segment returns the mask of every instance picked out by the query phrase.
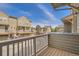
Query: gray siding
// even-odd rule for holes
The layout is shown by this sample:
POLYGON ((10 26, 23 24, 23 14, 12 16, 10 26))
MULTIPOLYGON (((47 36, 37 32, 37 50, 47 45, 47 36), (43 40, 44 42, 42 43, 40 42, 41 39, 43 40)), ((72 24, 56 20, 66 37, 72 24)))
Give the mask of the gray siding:
POLYGON ((79 35, 73 35, 69 34, 71 35, 63 34, 50 34, 49 37, 49 46, 57 48, 62 49, 75 53, 79 54, 79 35))

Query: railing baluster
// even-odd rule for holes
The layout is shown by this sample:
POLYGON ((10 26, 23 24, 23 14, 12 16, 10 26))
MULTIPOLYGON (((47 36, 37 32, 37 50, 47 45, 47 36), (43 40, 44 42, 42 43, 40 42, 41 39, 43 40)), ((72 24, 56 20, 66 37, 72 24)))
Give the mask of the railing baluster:
POLYGON ((2 46, 0 44, 0 56, 2 56, 2 46))
POLYGON ((22 57, 23 55, 23 40, 22 43, 22 47, 21 45, 22 51, 22 57))
POLYGON ((31 42, 30 44, 31 46, 30 50, 31 48, 31 55, 32 55, 32 38, 30 42, 31 42))
POLYGON ((18 52, 18 57, 19 55, 19 42, 16 44, 18 44, 18 48, 17 46, 18 52))
MULTIPOLYGON (((22 39, 17 39, 17 40, 10 40, 10 41, 5 41, 0 43, 0 56, 2 56, 2 54, 3 52, 2 52, 2 47, 7 46, 7 56, 9 56, 10 55, 10 51, 9 50, 10 50, 10 44, 12 44, 12 47, 13 49, 12 49, 12 53, 14 57, 16 52, 16 48, 17 48, 17 53, 19 57, 20 53, 21 52, 22 55, 22 57, 23 55, 28 55, 29 56, 29 55, 35 55, 36 56, 36 53, 38 53, 38 51, 37 50, 41 50, 42 47, 47 44, 44 41, 49 42, 43 38, 43 39, 41 37, 43 37, 44 35, 38 35, 33 37, 28 37, 26 39, 25 38, 22 38, 22 39), (39 46, 36 45, 40 40, 41 44, 38 44, 39 46), (36 40, 36 38, 39 38, 40 37, 41 39, 36 40), (20 42, 21 42, 21 46, 20 46, 20 42), (20 51, 20 47, 21 47, 21 51, 20 51), (43 41, 42 43, 41 41, 43 41), (16 45, 18 46, 16 47, 16 45), (25 48, 24 50, 23 48, 25 48), (16 43, 18 43, 16 44, 16 43), (40 46, 40 45, 42 45, 40 46), (38 42, 37 42, 38 41, 38 42), (16 47, 16 48, 15 48, 16 47), (38 48, 38 49, 37 49, 38 48)), ((47 38, 47 37, 46 38, 47 38)))
POLYGON ((34 52, 34 56, 36 56, 36 38, 33 38, 33 44, 34 52))
POLYGON ((27 55, 27 51, 26 44, 26 40, 25 42, 25 56, 27 55))
POLYGON ((28 41, 28 57, 29 55, 29 39, 28 41))
POLYGON ((15 54, 15 45, 14 47, 15 44, 13 42, 13 57, 15 54))
POLYGON ((47 36, 47 48, 49 44, 49 40, 48 42, 49 38, 50 40, 49 36, 51 35, 48 34, 47 36))
POLYGON ((7 45, 7 56, 9 56, 9 45, 7 45))

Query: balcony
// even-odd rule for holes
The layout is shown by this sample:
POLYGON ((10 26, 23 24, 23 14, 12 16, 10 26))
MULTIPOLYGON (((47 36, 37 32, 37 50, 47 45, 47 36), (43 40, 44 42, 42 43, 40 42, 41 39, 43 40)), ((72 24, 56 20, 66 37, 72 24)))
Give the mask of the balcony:
POLYGON ((21 34, 31 34, 33 33, 29 30, 18 30, 18 33, 21 34))
POLYGON ((8 30, 2 29, 0 29, 0 35, 8 35, 8 30))
POLYGON ((79 55, 79 34, 75 33, 51 33, 47 34, 43 34, 34 36, 26 37, 19 38, 11 40, 7 40, 3 41, 0 42, 0 56, 75 56, 79 55))

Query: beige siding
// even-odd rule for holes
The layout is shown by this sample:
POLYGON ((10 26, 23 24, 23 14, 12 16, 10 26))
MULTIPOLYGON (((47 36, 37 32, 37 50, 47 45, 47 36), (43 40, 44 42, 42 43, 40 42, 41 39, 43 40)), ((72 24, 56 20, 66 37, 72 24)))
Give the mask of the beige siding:
POLYGON ((8 15, 6 15, 5 13, 2 12, 0 12, 0 33, 6 33, 6 25, 8 29, 7 30, 8 33, 12 33, 12 34, 17 32, 21 32, 22 31, 23 32, 25 33, 25 32, 31 32, 32 22, 28 19, 26 17, 22 16, 22 17, 20 17, 18 19, 16 17, 13 17, 13 16, 8 16, 8 15), (21 29, 21 31, 20 30, 17 30, 18 26, 20 26, 21 29), (23 29, 22 29, 23 28, 23 29), (23 30, 23 31, 22 30, 23 30))
POLYGON ((9 18, 9 32, 12 33, 16 33, 17 24, 17 20, 13 18, 9 18))
POLYGON ((32 23, 31 25, 31 21, 30 23, 29 21, 26 17, 22 16, 23 17, 19 17, 18 20, 18 26, 24 26, 31 27, 32 23))
POLYGON ((0 13, 0 24, 8 25, 8 17, 5 13, 1 12, 0 13))
POLYGON ((31 32, 32 24, 29 20, 30 19, 25 18, 27 17, 21 16, 23 17, 19 17, 18 20, 18 27, 20 27, 20 30, 19 28, 18 33, 23 32, 31 32))

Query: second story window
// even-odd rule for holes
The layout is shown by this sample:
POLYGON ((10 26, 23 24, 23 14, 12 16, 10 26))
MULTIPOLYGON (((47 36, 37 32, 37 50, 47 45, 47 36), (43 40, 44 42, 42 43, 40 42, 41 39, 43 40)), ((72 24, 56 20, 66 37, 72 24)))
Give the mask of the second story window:
POLYGON ((1 22, 3 20, 1 19, 0 19, 1 22))

